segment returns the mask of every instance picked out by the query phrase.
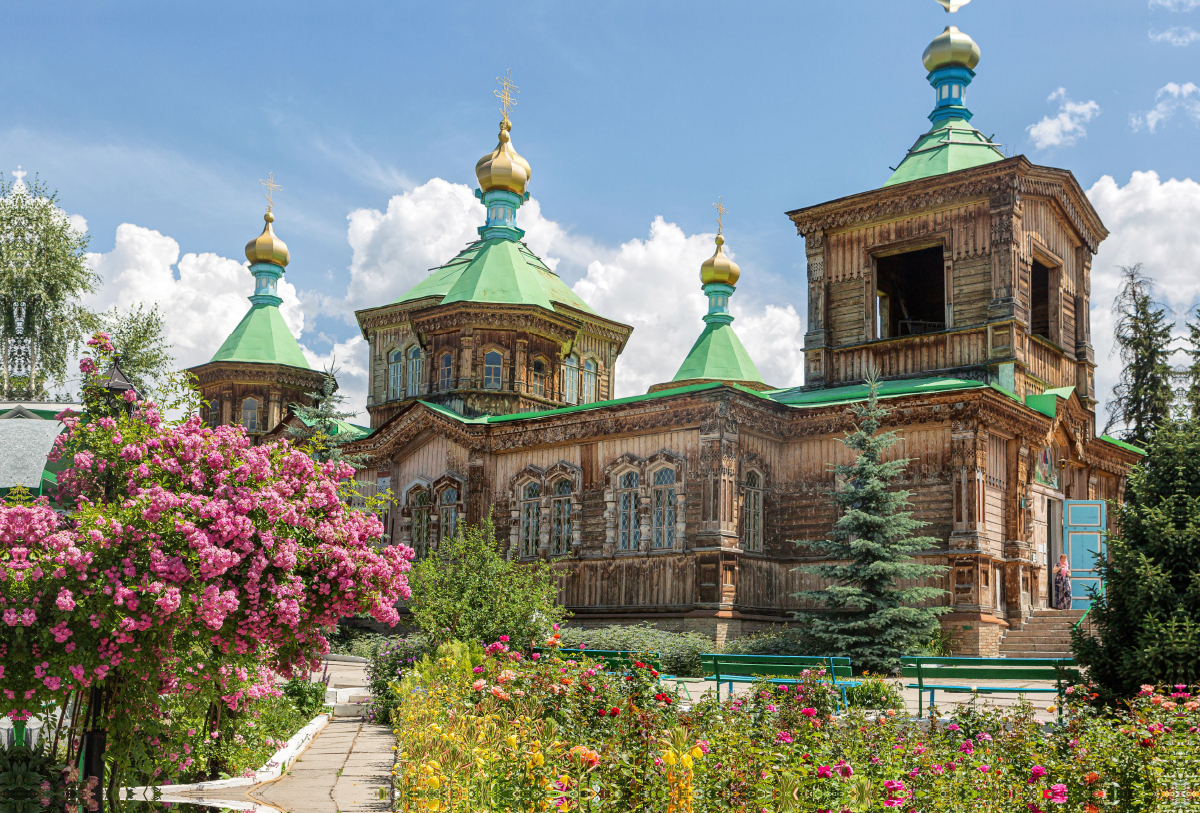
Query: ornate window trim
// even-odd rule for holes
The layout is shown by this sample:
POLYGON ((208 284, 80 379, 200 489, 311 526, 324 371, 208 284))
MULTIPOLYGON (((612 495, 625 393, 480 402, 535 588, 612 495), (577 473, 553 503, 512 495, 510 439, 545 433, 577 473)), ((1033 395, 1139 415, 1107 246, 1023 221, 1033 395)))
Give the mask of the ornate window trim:
POLYGON ((580 467, 565 461, 560 461, 545 471, 544 480, 547 486, 549 518, 548 535, 548 545, 551 556, 580 555, 582 548, 582 488, 583 484, 582 471, 580 467), (555 493, 559 483, 569 481, 571 488, 567 505, 569 509, 566 519, 570 530, 565 540, 555 538, 556 522, 561 519, 561 515, 556 515, 555 502, 564 497, 555 493))
POLYGON ((420 483, 411 486, 405 490, 403 514, 405 518, 407 544, 414 549, 417 559, 422 558, 437 547, 431 537, 432 495, 428 483, 420 483))
POLYGON ((454 367, 453 351, 447 350, 438 355, 438 364, 437 368, 438 378, 438 392, 445 392, 453 389, 454 385, 453 369, 454 367))
POLYGON ((770 467, 756 454, 751 454, 741 458, 738 485, 739 496, 738 510, 739 545, 744 552, 759 554, 765 552, 765 534, 766 504, 769 493, 770 475, 770 467), (758 487, 751 485, 751 475, 758 477, 758 487))
POLYGON ((398 400, 404 397, 403 376, 405 361, 405 349, 394 345, 385 353, 386 367, 385 393, 387 401, 398 400))
POLYGON ((258 420, 260 408, 259 398, 254 395, 250 395, 243 398, 240 408, 240 424, 248 433, 252 433, 262 431, 259 427, 260 421, 258 420))
POLYGON ((601 400, 599 383, 601 372, 601 365, 596 357, 591 353, 580 356, 580 379, 579 404, 594 403, 601 400), (588 369, 589 364, 593 367, 588 369))
POLYGON ((635 554, 678 552, 686 550, 685 523, 686 511, 685 484, 686 480, 685 459, 682 455, 663 449, 645 459, 629 453, 619 456, 604 469, 606 535, 603 552, 607 556, 623 556, 635 554), (653 474, 667 467, 675 470, 675 511, 673 547, 653 548, 653 474), (636 529, 639 544, 621 549, 620 519, 622 511, 621 500, 620 476, 631 471, 636 471, 638 476, 636 516, 636 529))
POLYGON ((548 503, 545 470, 536 466, 527 466, 509 479, 509 492, 511 504, 510 512, 509 557, 516 559, 530 559, 538 557, 548 544, 548 503), (538 502, 536 543, 531 552, 527 552, 523 535, 528 518, 524 514, 526 507, 525 489, 532 484, 538 485, 538 502))
POLYGON ((479 380, 482 388, 499 391, 506 389, 505 384, 506 380, 504 372, 509 360, 508 353, 503 347, 493 344, 489 344, 479 349, 481 372, 479 380), (489 374, 488 356, 493 353, 497 354, 501 357, 494 380, 489 374))
POLYGON ((437 538, 438 544, 448 537, 446 523, 448 510, 453 510, 455 527, 448 532, 452 536, 465 520, 466 482, 463 478, 455 474, 448 473, 434 481, 430 489, 434 497, 435 515, 432 519, 433 527, 430 535, 437 538), (444 495, 452 488, 455 492, 455 501, 451 504, 444 503, 444 495))
POLYGON ((419 344, 413 343, 404 348, 404 397, 409 398, 423 395, 423 385, 425 376, 424 365, 426 355, 419 344))
POLYGON ((579 355, 575 353, 571 353, 564 358, 560 366, 560 388, 561 400, 565 403, 571 405, 579 403, 581 379, 581 363, 579 355))
POLYGON ((527 393, 543 398, 549 398, 553 394, 551 385, 553 380, 551 363, 545 356, 539 354, 529 360, 527 393))

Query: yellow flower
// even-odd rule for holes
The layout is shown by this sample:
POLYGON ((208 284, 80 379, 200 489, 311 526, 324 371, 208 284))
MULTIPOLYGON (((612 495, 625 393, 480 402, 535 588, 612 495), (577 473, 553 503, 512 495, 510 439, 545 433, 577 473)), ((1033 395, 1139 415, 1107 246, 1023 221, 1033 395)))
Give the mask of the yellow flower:
POLYGON ((702 759, 703 755, 703 752, 698 745, 692 748, 690 752, 691 756, 695 759, 702 759))
POLYGON ((690 769, 694 763, 690 754, 685 753, 680 760, 680 764, 685 768, 690 769))
POLYGON ((663 753, 662 758, 665 764, 669 766, 673 766, 677 763, 676 753, 672 750, 668 750, 663 753))

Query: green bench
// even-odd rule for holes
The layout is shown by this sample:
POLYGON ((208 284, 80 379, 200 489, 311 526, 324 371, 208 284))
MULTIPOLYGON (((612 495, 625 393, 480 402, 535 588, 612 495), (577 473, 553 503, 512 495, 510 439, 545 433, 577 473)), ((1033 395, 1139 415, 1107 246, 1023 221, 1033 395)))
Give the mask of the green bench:
POLYGON ((1079 671, 1072 659, 940 657, 903 656, 901 660, 902 678, 916 678, 916 683, 907 684, 906 688, 916 688, 918 692, 918 717, 923 716, 923 692, 929 691, 929 703, 933 708, 936 690, 957 693, 986 693, 1041 694, 1050 693, 1059 695, 1059 714, 1066 685, 1079 680, 1079 671), (981 686, 960 682, 977 680, 1053 681, 1056 687, 1011 687, 981 686))
POLYGON ((764 678, 775 684, 792 684, 800 682, 795 678, 807 670, 824 669, 827 677, 841 696, 840 708, 849 708, 846 693, 847 687, 858 685, 855 681, 845 680, 853 675, 851 663, 849 657, 823 656, 778 656, 707 653, 701 656, 706 674, 712 674, 718 686, 718 699, 721 683, 726 683, 731 696, 734 683, 751 683, 764 678))

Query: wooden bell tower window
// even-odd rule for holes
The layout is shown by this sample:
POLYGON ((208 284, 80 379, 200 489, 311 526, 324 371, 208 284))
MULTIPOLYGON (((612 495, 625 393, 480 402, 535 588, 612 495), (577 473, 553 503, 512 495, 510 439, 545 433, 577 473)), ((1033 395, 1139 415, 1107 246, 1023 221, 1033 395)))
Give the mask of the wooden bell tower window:
POLYGON ((892 338, 943 331, 946 327, 945 273, 942 247, 937 246, 893 255, 877 257, 876 290, 874 317, 877 338, 892 338))
POLYGON ((1050 329, 1050 270, 1043 264, 1035 260, 1032 264, 1030 276, 1030 333, 1041 337, 1047 340, 1051 340, 1050 329))

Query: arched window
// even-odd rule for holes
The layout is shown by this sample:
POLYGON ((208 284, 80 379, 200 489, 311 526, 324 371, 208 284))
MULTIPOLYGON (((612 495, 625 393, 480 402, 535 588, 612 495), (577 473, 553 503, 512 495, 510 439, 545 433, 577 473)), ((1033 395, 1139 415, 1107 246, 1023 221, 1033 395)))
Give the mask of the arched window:
POLYGON ((567 553, 570 545, 571 537, 571 503, 572 485, 570 480, 563 479, 554 484, 553 496, 551 504, 551 555, 562 555, 567 553))
POLYGON ((546 366, 544 361, 540 359, 535 359, 532 364, 531 368, 530 383, 530 393, 541 397, 545 397, 545 388, 546 366))
POLYGON ((456 534, 458 521, 458 492, 456 488, 445 488, 442 492, 440 498, 439 529, 439 540, 445 540, 453 538, 456 534))
POLYGON ((208 412, 208 426, 215 429, 221 424, 221 411, 219 405, 213 405, 208 412))
POLYGON ((652 548, 673 548, 675 533, 675 470, 671 468, 663 468, 654 472, 653 477, 652 503, 653 513, 652 527, 653 529, 652 548))
POLYGON ((746 477, 744 493, 744 539, 745 549, 749 551, 762 551, 762 522, 763 496, 760 475, 756 472, 750 472, 746 477))
POLYGON ((421 386, 423 378, 422 371, 422 354, 419 347, 412 347, 408 352, 407 383, 407 393, 408 397, 413 397, 421 394, 421 386))
POLYGON ((561 392, 563 401, 568 404, 574 404, 578 403, 579 379, 579 360, 577 356, 572 355, 563 360, 561 392))
POLYGON ((638 492, 639 480, 639 473, 631 471, 621 474, 618 481, 617 499, 618 515, 618 549, 623 551, 636 550, 640 547, 640 530, 638 516, 639 496, 638 492))
POLYGON ((581 396, 580 403, 594 403, 597 399, 597 366, 595 361, 591 359, 586 359, 583 364, 583 370, 581 378, 581 396))
POLYGON ((438 385, 439 392, 445 392, 452 388, 451 378, 452 370, 452 355, 449 351, 441 356, 439 368, 438 385))
POLYGON ((522 557, 536 556, 539 544, 540 522, 540 486, 536 483, 528 483, 523 487, 520 514, 520 552, 522 557))
POLYGON ((403 352, 400 350, 395 350, 389 354, 388 375, 388 400, 398 399, 403 397, 402 381, 403 363, 403 352))
POLYGON ((258 401, 254 398, 246 398, 242 403, 242 415, 241 422, 243 427, 249 432, 254 432, 258 431, 258 401))
POLYGON ((484 357, 484 387, 490 389, 501 389, 501 371, 502 357, 500 353, 496 351, 488 351, 484 357))
POLYGON ((412 546, 416 553, 417 558, 422 558, 429 552, 430 510, 430 500, 429 493, 421 489, 411 496, 411 512, 412 546))

